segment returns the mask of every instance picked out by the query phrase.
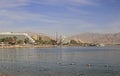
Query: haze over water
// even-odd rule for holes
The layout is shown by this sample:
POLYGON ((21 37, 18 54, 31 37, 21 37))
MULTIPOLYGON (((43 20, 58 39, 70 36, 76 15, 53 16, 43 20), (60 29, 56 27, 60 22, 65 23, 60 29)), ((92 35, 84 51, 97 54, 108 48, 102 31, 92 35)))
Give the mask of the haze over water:
POLYGON ((120 48, 119 46, 115 46, 113 47, 79 47, 73 48, 75 47, 59 48, 34 48, 28 49, 30 48, 14 49, 0 49, 0 74, 6 74, 9 76, 119 76, 120 74, 120 48))

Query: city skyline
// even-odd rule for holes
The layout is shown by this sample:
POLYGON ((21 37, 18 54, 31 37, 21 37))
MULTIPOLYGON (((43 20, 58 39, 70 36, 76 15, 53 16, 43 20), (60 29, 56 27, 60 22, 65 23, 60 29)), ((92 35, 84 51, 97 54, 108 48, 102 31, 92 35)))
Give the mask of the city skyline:
POLYGON ((60 33, 58 34, 69 35, 81 33, 87 32, 108 33, 120 32, 119 29, 120 31, 120 1, 118 0, 1 0, 0 5, 0 32, 9 32, 7 31, 16 32, 29 31, 43 33, 50 34, 50 35, 56 32, 60 33))

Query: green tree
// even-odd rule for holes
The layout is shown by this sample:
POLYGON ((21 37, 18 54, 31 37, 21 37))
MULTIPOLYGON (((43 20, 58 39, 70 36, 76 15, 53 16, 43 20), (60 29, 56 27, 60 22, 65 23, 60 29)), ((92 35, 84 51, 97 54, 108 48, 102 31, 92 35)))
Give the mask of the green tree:
POLYGON ((17 39, 17 37, 15 36, 13 38, 15 42, 17 39))
POLYGON ((56 45, 57 43, 57 41, 56 40, 52 40, 51 38, 51 43, 52 45, 56 45))
POLYGON ((16 45, 17 41, 17 37, 15 36, 14 35, 13 39, 16 45))
POLYGON ((13 38, 11 37, 8 37, 0 39, 0 43, 3 42, 7 44, 10 44, 8 43, 13 42, 13 38))
POLYGON ((29 38, 25 38, 24 41, 25 44, 29 43, 29 38))
POLYGON ((73 40, 72 41, 71 39, 70 44, 78 44, 77 41, 73 40))
POLYGON ((17 44, 23 44, 25 42, 23 40, 19 40, 18 39, 17 44))

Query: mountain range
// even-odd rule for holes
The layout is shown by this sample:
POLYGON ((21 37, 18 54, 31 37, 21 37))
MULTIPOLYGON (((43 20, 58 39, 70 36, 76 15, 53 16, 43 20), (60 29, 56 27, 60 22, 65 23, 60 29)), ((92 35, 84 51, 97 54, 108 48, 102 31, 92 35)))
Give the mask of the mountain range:
POLYGON ((120 44, 120 32, 118 33, 108 33, 104 34, 96 33, 85 33, 74 35, 68 38, 71 39, 82 42, 83 43, 93 43, 106 44, 120 44))

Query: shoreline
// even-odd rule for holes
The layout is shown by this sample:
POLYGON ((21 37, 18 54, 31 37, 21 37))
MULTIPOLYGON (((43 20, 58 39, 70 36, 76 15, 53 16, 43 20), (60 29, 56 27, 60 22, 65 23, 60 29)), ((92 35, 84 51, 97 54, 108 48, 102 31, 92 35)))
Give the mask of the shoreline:
POLYGON ((0 49, 9 48, 47 48, 56 47, 58 46, 50 45, 12 45, 8 46, 0 46, 0 49))
POLYGON ((53 48, 66 47, 100 47, 113 46, 120 46, 118 45, 113 45, 99 46, 85 46, 71 45, 65 45, 61 46, 57 45, 6 45, 4 46, 0 46, 0 49, 15 48, 53 48))
MULTIPOLYGON (((57 48, 64 47, 62 48, 67 47, 91 47, 89 46, 84 46, 72 45, 73 46, 69 45, 65 45, 61 46, 57 45, 7 45, 9 46, 5 45, 7 46, 0 46, 0 49, 4 49, 15 48, 57 48)), ((92 47, 93 47, 93 46, 92 45, 92 47)))

